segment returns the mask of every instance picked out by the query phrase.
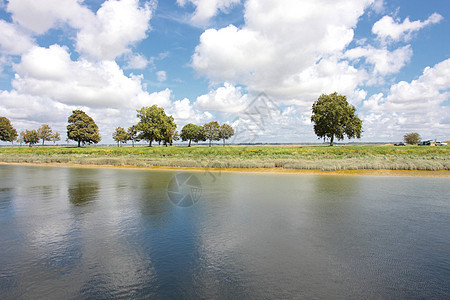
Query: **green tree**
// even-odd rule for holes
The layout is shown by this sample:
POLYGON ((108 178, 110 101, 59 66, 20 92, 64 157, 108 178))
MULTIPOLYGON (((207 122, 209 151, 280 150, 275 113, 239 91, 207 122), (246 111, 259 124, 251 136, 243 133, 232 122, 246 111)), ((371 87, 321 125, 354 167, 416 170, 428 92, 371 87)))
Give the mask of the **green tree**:
POLYGON ((52 137, 53 136, 51 127, 49 125, 45 124, 43 124, 37 131, 40 139, 42 139, 42 145, 44 145, 45 141, 50 141, 52 137))
POLYGON ((223 139, 223 144, 225 147, 225 140, 228 139, 234 135, 234 130, 231 126, 227 124, 223 124, 222 126, 221 124, 219 135, 220 138, 223 139))
POLYGON ((29 148, 30 147, 34 144, 38 143, 40 138, 38 132, 35 130, 26 130, 26 131, 23 138, 25 144, 29 144, 29 148))
POLYGON ((204 130, 205 132, 205 136, 209 141, 209 147, 211 147, 211 144, 213 140, 216 141, 220 140, 220 127, 218 122, 217 121, 213 121, 203 125, 204 130))
POLYGON ((72 115, 68 119, 69 124, 67 127, 67 135, 68 139, 74 140, 78 143, 78 147, 80 147, 81 143, 85 144, 86 143, 98 143, 101 139, 99 132, 98 127, 92 118, 84 112, 80 110, 74 110, 72 115))
POLYGON ((408 143, 406 144, 410 144, 414 145, 418 143, 421 139, 420 134, 416 132, 412 133, 409 133, 405 134, 403 138, 404 138, 404 142, 408 143))
POLYGON ((335 92, 335 93, 328 95, 322 94, 314 103, 312 107, 312 113, 311 120, 314 124, 314 132, 319 138, 330 139, 330 146, 333 146, 334 138, 341 140, 346 136, 350 139, 355 137, 360 139, 362 131, 362 122, 356 114, 356 108, 347 102, 346 96, 340 95, 335 92))
POLYGON ((25 131, 24 133, 24 131, 21 131, 19 137, 17 139, 17 143, 18 141, 21 147, 24 142, 25 131))
POLYGON ((56 142, 61 140, 61 137, 59 132, 56 132, 52 135, 51 139, 53 142, 55 146, 56 142))
POLYGON ((190 123, 183 126, 183 127, 180 134, 182 141, 189 141, 188 147, 192 146, 191 145, 191 141, 197 142, 200 140, 204 139, 204 132, 203 127, 195 125, 195 124, 190 123))
POLYGON ((179 139, 178 134, 176 130, 177 125, 174 123, 174 119, 173 116, 170 116, 164 115, 160 130, 161 134, 160 138, 164 143, 165 146, 172 145, 174 140, 179 139))
MULTIPOLYGON (((139 139, 145 140, 149 142, 149 146, 151 147, 153 141, 163 141, 171 143, 170 142, 169 132, 173 133, 175 129, 171 128, 170 119, 165 113, 164 109, 155 105, 149 107, 143 107, 139 110, 137 110, 137 116, 140 120, 136 127, 139 132, 139 139)), ((173 117, 172 120, 173 123, 173 117)))
POLYGON ((120 127, 117 127, 112 135, 113 138, 117 143, 120 148, 120 143, 127 143, 128 139, 128 135, 124 128, 120 127))
POLYGON ((132 125, 132 126, 128 128, 127 132, 128 136, 128 140, 131 140, 132 142, 132 146, 134 147, 135 142, 139 142, 140 141, 138 133, 137 125, 132 125))
POLYGON ((18 135, 16 129, 14 129, 9 119, 5 117, 0 117, 0 141, 8 141, 13 143, 14 139, 15 141, 18 135))

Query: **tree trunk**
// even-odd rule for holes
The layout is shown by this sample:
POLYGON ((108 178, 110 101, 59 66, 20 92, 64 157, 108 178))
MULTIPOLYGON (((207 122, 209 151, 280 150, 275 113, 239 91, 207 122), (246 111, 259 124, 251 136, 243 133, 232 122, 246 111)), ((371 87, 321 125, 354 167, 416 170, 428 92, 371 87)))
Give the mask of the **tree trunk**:
POLYGON ((211 142, 212 140, 210 138, 209 143, 209 147, 211 147, 211 142))
POLYGON ((78 147, 80 147, 80 145, 81 141, 79 139, 78 141, 78 147))
POLYGON ((335 145, 333 144, 334 140, 334 135, 332 135, 330 142, 330 146, 331 146, 335 145))
POLYGON ((189 141, 188 147, 191 147, 191 138, 189 141))
POLYGON ((45 140, 43 138, 42 146, 44 146, 44 144, 45 140))
POLYGON ((152 147, 152 140, 150 140, 149 145, 149 147, 152 147))
POLYGON ((225 139, 223 139, 223 147, 225 147, 225 139))

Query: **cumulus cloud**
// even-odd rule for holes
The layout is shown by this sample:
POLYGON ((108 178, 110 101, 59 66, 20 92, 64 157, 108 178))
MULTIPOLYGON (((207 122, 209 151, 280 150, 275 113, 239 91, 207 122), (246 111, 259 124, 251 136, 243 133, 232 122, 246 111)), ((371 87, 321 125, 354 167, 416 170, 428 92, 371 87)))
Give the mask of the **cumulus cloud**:
POLYGON ((209 110, 221 112, 236 113, 242 112, 248 104, 248 96, 242 93, 242 88, 238 87, 226 82, 223 87, 220 87, 214 90, 211 90, 208 94, 202 95, 198 97, 195 103, 195 107, 202 110, 209 110))
POLYGON ((178 5, 185 6, 187 2, 192 3, 196 8, 190 20, 195 24, 199 24, 200 25, 205 24, 220 11, 226 13, 229 9, 235 5, 240 3, 240 0, 177 0, 178 5))
POLYGON ((68 23, 75 28, 80 28, 86 24, 92 24, 95 20, 95 16, 88 8, 80 4, 80 1, 76 0, 42 0, 38 1, 32 0, 9 0, 7 9, 12 15, 12 17, 15 22, 37 34, 42 34, 54 26, 60 25, 63 23, 68 23))
POLYGON ((150 63, 151 65, 151 61, 147 59, 144 55, 140 54, 135 54, 134 52, 133 54, 127 55, 127 62, 125 66, 124 65, 124 69, 136 69, 134 70, 141 69, 145 69, 150 63))
POLYGON ((22 61, 14 67, 17 74, 11 85, 20 93, 51 98, 66 104, 75 105, 83 105, 93 107, 138 107, 151 104, 166 105, 170 102, 170 94, 169 90, 154 94, 150 94, 142 89, 142 76, 133 75, 129 77, 125 75, 116 62, 103 60, 98 62, 91 62, 87 60, 72 61, 67 48, 57 45, 53 45, 48 48, 36 47, 22 56, 22 61))
POLYGON ((160 82, 166 81, 167 79, 167 75, 165 71, 161 70, 157 72, 156 71, 157 79, 160 82))
POLYGON ((398 41, 402 40, 407 41, 411 38, 411 34, 429 25, 438 23, 444 18, 439 14, 434 12, 427 20, 423 21, 410 21, 408 17, 402 22, 395 20, 390 16, 385 16, 375 23, 372 28, 372 32, 381 40, 385 42, 388 41, 398 41))
POLYGON ((21 55, 29 49, 34 45, 34 40, 26 34, 15 25, 4 21, 5 20, 0 20, 0 49, 1 53, 5 54, 14 55, 21 55))
POLYGON ((273 96, 287 99, 298 98, 298 95, 315 95, 306 101, 310 102, 324 91, 323 87, 337 86, 333 83, 340 78, 344 79, 345 88, 340 88, 347 91, 355 88, 360 81, 357 76, 358 71, 344 62, 340 62, 337 58, 352 40, 354 34, 353 30, 364 10, 374 1, 370 0, 364 1, 325 1, 318 2, 291 0, 276 1, 264 0, 248 0, 245 7, 245 25, 240 29, 232 25, 218 30, 210 28, 204 32, 192 58, 192 65, 200 75, 206 76, 213 82, 227 82, 246 85, 250 91, 264 91, 273 96), (351 83, 347 81, 351 76, 355 80, 351 83), (331 70, 338 72, 332 74, 331 70))
POLYGON ((366 127, 369 135, 378 136, 383 136, 383 133, 388 136, 400 136, 408 131, 416 131, 429 137, 434 138, 432 135, 448 132, 448 116, 450 113, 449 107, 443 104, 450 99, 450 58, 437 64, 433 67, 429 67, 425 68, 422 75, 417 79, 410 82, 402 81, 391 86, 388 95, 385 96, 381 93, 371 96, 368 100, 364 102, 363 109, 369 112, 365 118, 366 127))
POLYGON ((410 45, 408 45, 392 51, 387 50, 387 48, 377 49, 371 46, 365 47, 359 47, 348 50, 345 54, 346 57, 353 60, 361 58, 365 58, 366 62, 373 65, 373 71, 375 74, 379 74, 383 75, 396 73, 409 62, 412 56, 413 52, 410 45))
POLYGON ((103 3, 101 7, 97 12, 96 17, 94 21, 81 26, 81 30, 77 35, 77 41, 76 45, 77 51, 95 59, 113 59, 120 55, 130 51, 129 46, 145 38, 147 30, 149 30, 149 22, 152 15, 152 8, 150 4, 146 3, 144 7, 139 7, 139 0, 124 0, 118 1, 114 0, 110 0, 103 3))

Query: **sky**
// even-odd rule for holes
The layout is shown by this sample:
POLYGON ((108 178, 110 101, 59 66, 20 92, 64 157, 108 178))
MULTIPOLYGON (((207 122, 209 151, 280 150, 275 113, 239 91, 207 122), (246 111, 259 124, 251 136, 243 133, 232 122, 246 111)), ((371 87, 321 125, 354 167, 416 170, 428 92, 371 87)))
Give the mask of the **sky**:
POLYGON ((136 109, 157 104, 174 117, 179 131, 187 122, 199 125, 215 120, 232 125, 236 132, 233 142, 293 143, 317 142, 310 119, 312 103, 321 95, 335 92, 345 95, 363 121, 362 142, 386 142, 401 141, 405 133, 418 132, 423 139, 450 140, 450 6, 443 0, 178 0, 143 1, 131 0, 0 0, 0 115, 9 118, 18 132, 48 124, 65 139, 68 115, 80 108, 93 118, 99 127, 103 144, 113 143, 112 134, 117 126, 126 128, 137 123, 136 109))

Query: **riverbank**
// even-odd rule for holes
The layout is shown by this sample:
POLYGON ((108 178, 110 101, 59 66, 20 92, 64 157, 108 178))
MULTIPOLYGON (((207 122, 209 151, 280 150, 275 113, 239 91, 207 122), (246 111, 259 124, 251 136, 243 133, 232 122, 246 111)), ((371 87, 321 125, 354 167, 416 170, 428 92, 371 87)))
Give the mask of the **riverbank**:
POLYGON ((242 146, 210 147, 200 146, 188 147, 184 146, 164 147, 86 147, 82 148, 64 147, 0 147, 0 162, 9 163, 56 164, 84 166, 97 166, 163 168, 179 168, 208 169, 222 171, 234 170, 238 171, 251 170, 262 172, 287 172, 305 170, 312 172, 338 172, 349 173, 357 171, 375 172, 379 173, 386 170, 408 171, 450 171, 450 150, 446 147, 420 147, 416 146, 396 147, 391 145, 375 146, 360 145, 354 146, 327 146, 289 145, 271 146, 259 145, 257 146, 242 146))

